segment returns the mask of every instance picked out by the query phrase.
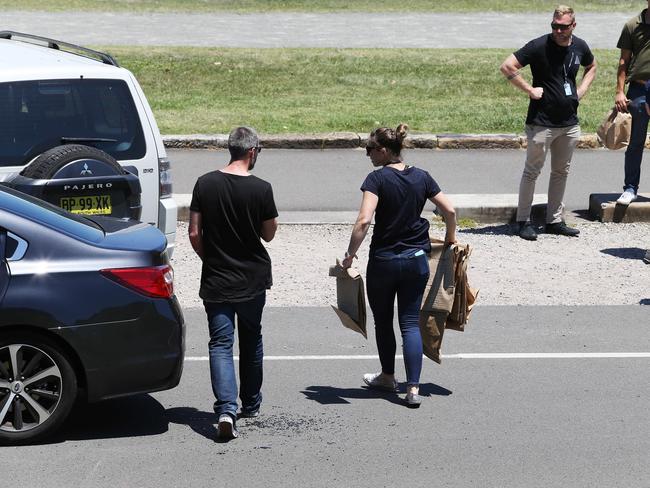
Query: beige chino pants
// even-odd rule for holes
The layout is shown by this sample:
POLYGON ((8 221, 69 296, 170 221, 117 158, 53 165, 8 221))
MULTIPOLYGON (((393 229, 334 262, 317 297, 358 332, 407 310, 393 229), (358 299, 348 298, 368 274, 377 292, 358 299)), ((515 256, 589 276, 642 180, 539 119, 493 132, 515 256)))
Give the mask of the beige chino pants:
POLYGON ((580 125, 558 128, 552 128, 535 125, 526 125, 527 145, 527 153, 525 165, 520 184, 517 217, 518 222, 526 221, 530 219, 531 208, 533 200, 536 180, 540 173, 545 161, 547 153, 550 149, 551 155, 551 171, 548 190, 548 200, 546 214, 546 223, 557 223, 561 221, 564 207, 563 199, 572 156, 581 134, 580 125))

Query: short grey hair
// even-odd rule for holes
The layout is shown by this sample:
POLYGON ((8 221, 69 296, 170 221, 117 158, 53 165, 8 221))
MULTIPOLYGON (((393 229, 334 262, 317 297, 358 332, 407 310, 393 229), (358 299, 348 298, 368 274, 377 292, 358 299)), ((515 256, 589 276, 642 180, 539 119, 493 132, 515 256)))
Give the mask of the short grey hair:
POLYGON ((232 160, 236 160, 241 159, 245 155, 247 151, 258 146, 259 144, 259 138, 257 133, 253 128, 244 126, 242 127, 237 127, 230 132, 228 140, 228 148, 230 152, 232 160))

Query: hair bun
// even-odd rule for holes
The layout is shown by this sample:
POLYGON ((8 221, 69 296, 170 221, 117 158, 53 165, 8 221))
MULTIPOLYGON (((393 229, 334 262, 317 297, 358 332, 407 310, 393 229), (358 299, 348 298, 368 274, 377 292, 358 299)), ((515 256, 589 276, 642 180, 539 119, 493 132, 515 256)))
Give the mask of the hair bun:
POLYGON ((408 125, 404 124, 399 124, 395 131, 396 139, 401 143, 406 137, 409 129, 408 125))

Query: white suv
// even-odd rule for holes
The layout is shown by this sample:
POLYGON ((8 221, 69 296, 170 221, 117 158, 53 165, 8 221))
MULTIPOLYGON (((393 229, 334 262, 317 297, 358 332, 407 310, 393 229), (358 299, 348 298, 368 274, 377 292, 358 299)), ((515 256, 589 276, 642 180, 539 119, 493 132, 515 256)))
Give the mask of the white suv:
POLYGON ((86 214, 108 214, 121 205, 137 210, 136 218, 159 228, 167 236, 169 254, 174 249, 177 207, 172 197, 170 164, 153 114, 142 90, 132 73, 121 67, 110 55, 75 45, 43 37, 3 30, 0 34, 0 183, 26 179, 46 189, 59 185, 64 194, 57 193, 49 201, 74 212, 86 214), (140 194, 128 197, 128 205, 109 192, 120 186, 108 176, 116 171, 134 180, 140 194))

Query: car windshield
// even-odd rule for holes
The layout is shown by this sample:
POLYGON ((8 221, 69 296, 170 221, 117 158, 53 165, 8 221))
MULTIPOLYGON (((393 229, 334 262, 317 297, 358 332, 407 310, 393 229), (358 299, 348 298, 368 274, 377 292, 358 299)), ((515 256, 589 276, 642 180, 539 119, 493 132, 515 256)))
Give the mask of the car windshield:
POLYGON ((10 188, 0 183, 0 208, 38 222, 71 235, 87 241, 97 243, 105 236, 101 227, 96 223, 79 215, 73 214, 42 200, 10 188))
POLYGON ((78 143, 93 146, 108 153, 118 160, 139 159, 145 155, 145 141, 138 115, 126 82, 121 80, 83 79, 27 81, 0 83, 0 166, 23 166, 42 152, 65 143, 78 143))

